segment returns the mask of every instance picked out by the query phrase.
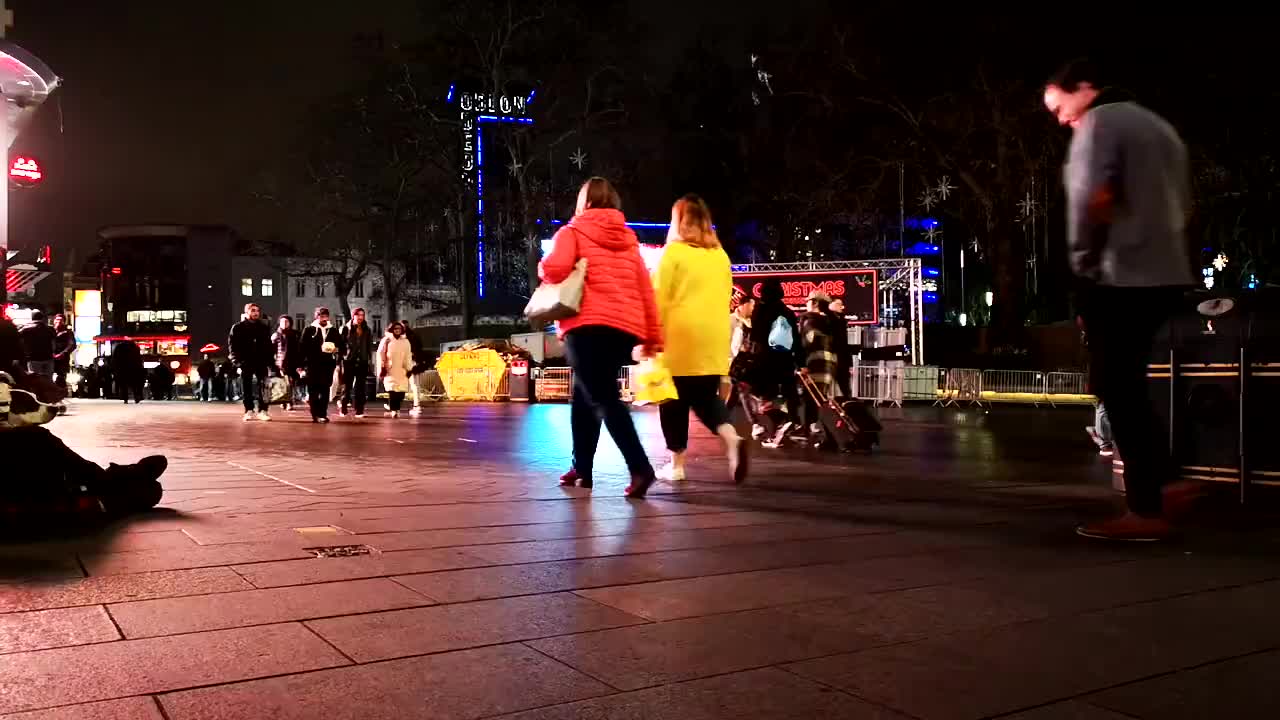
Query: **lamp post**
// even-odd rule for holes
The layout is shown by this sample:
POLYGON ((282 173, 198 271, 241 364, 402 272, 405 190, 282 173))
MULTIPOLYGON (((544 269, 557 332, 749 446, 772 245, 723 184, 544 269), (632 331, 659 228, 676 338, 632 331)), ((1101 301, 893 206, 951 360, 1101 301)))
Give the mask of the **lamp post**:
MULTIPOLYGON (((13 43, 0 39, 0 134, 0 148, 4 151, 6 176, 3 189, 0 193, 0 279, 0 307, 7 303, 9 277, 7 268, 9 203, 9 148, 20 132, 28 124, 37 109, 58 86, 60 79, 38 58, 13 43)), ((12 11, 6 9, 4 0, 0 0, 0 38, 5 28, 12 25, 12 11)))

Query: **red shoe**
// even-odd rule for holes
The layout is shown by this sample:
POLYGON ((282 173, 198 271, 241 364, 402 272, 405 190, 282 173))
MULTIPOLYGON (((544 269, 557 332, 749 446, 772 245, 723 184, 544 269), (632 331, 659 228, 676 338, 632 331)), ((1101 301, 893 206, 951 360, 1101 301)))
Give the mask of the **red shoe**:
POLYGON ((1162 502, 1165 518, 1175 521, 1189 514, 1197 502, 1207 494, 1207 490, 1203 484, 1195 481, 1185 480, 1166 484, 1162 490, 1162 502))
POLYGON ((648 476, 642 477, 632 476, 632 482, 624 491, 625 496, 630 499, 643 499, 646 495, 648 490, 656 480, 656 476, 651 471, 648 476))
POLYGON ((1128 512, 1120 517, 1080 526, 1077 530, 1077 534, 1089 538, 1115 541, 1138 542, 1153 542, 1168 539, 1173 533, 1171 525, 1164 518, 1149 518, 1128 512))
POLYGON ((580 475, 576 468, 572 468, 562 475, 558 484, 563 487, 572 487, 576 485, 583 488, 593 488, 593 482, 590 478, 586 478, 580 475))

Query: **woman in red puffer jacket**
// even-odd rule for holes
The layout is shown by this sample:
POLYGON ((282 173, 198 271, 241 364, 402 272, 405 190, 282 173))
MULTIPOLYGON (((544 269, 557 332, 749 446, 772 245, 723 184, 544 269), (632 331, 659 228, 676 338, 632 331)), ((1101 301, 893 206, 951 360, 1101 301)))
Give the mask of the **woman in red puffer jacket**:
POLYGON ((553 251, 540 263, 539 274, 544 283, 563 283, 581 257, 587 260, 585 286, 579 314, 560 322, 558 329, 565 343, 567 356, 574 375, 571 415, 574 466, 561 478, 561 485, 591 487, 593 460, 603 421, 626 460, 632 481, 626 491, 627 497, 642 498, 656 477, 637 435, 628 410, 619 395, 618 380, 622 367, 630 363, 633 349, 641 345, 648 354, 661 351, 662 335, 651 279, 639 253, 639 243, 633 231, 626 226, 618 193, 606 179, 593 177, 579 191, 575 217, 555 235, 553 251))

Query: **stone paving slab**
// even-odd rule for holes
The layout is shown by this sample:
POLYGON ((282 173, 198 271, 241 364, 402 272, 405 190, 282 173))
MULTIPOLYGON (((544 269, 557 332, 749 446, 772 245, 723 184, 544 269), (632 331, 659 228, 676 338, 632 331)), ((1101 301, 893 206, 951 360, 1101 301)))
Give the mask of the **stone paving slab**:
POLYGON ((408 718, 449 718, 459 720, 488 717, 519 710, 574 701, 612 692, 606 686, 524 646, 516 644, 454 652, 181 692, 160 696, 169 720, 240 720, 260 717, 275 720, 314 720, 319 717, 340 720, 404 720, 408 718))
POLYGON ((122 637, 101 605, 15 613, 0 614, 0 654, 110 641, 122 637))
POLYGON ((358 615, 307 622, 307 626, 357 662, 366 662, 492 645, 643 623, 643 619, 571 594, 543 594, 530 596, 358 615))
POLYGON ((821 718, 825 720, 907 720, 906 716, 864 702, 851 696, 776 669, 761 669, 674 684, 503 716, 507 720, 720 720, 727 717, 736 720, 764 720, 821 718))
POLYGON ((164 720, 154 698, 148 696, 119 699, 10 714, 0 715, 0 720, 164 720))
MULTIPOLYGON (((1277 716, 1270 688, 1279 652, 1280 534, 1274 516, 1232 513, 1175 543, 1120 548, 1080 541, 1071 526, 1115 507, 1108 473, 1080 429, 1091 416, 1083 410, 1020 409, 968 415, 922 408, 888 411, 883 449, 870 457, 758 451, 747 486, 725 483, 715 438, 694 430, 689 483, 659 486, 643 503, 621 498, 627 474, 615 447, 602 442, 595 490, 558 488, 555 479, 566 466, 567 406, 431 405, 421 419, 313 425, 297 414, 270 424, 241 423, 237 407, 183 403, 76 404, 49 428, 97 462, 127 462, 154 450, 170 456, 165 506, 84 537, 0 544, 0 712, 44 720, 311 718, 812 718, 1094 720, 1277 716), (317 558, 307 547, 369 545, 367 556, 317 558)), ((639 433, 655 458, 663 447, 655 413, 635 412, 639 433)))
POLYGON ((344 665, 349 662, 333 648, 297 623, 137 640, 129 640, 49 650, 0 655, 0 674, 5 692, 0 693, 0 713, 150 693, 344 665))
POLYGON ((339 616, 430 605, 435 601, 385 578, 316 584, 261 590, 253 590, 120 603, 108 606, 111 616, 126 638, 139 638, 339 616))

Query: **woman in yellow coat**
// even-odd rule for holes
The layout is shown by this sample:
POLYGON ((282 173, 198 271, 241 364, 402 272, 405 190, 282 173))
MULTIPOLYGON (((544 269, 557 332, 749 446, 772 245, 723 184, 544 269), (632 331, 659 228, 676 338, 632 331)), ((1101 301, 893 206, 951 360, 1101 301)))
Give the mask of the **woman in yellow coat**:
POLYGON ((685 479, 685 454, 688 446, 689 410, 724 442, 732 479, 739 484, 746 477, 746 446, 731 423, 720 393, 721 378, 728 373, 729 357, 723 350, 730 344, 729 318, 732 289, 731 264, 713 229, 710 213, 704 201, 696 195, 687 195, 675 203, 666 247, 655 277, 656 298, 665 341, 663 363, 672 374, 678 397, 660 406, 661 425, 672 461, 658 473, 659 478, 676 481, 685 479))

